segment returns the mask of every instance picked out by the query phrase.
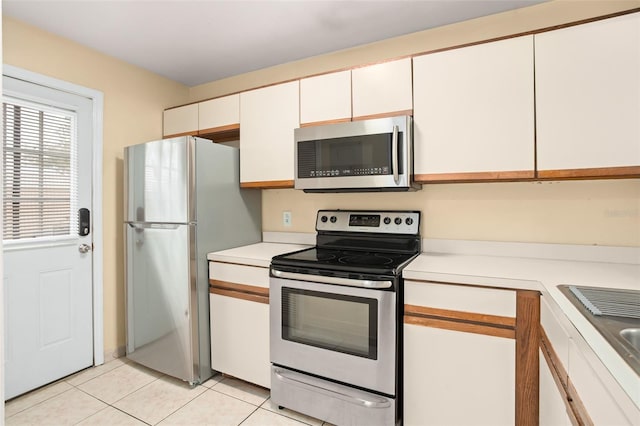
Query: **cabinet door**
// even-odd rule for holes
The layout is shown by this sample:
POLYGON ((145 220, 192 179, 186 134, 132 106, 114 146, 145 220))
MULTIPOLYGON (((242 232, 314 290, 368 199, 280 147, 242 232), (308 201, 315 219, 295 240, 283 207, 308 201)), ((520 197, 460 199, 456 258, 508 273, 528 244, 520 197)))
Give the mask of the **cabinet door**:
POLYGON ((300 118, 301 124, 315 123, 333 121, 349 121, 351 118, 351 70, 344 71, 307 78, 300 80, 300 118))
POLYGON ((413 59, 414 77, 414 124, 415 178, 419 181, 493 180, 506 179, 533 178, 535 166, 534 119, 534 91, 533 36, 527 36, 420 56, 413 59))
POLYGON ((239 128, 240 119, 239 98, 239 94, 235 94, 199 103, 199 131, 203 134, 239 128))
POLYGON ((567 408, 563 395, 560 391, 553 377, 550 367, 541 351, 539 357, 540 361, 539 380, 539 425, 568 426, 572 425, 571 418, 567 412, 567 408))
POLYGON ((581 348, 578 344, 586 346, 586 342, 577 342, 571 339, 569 346, 569 368, 568 375, 575 388, 578 395, 585 407, 594 425, 637 425, 640 418, 640 413, 634 405, 628 413, 629 417, 619 404, 623 401, 613 396, 589 362, 585 356, 595 357, 595 355, 581 348))
POLYGON ((353 118, 356 119, 380 115, 385 116, 406 114, 411 115, 413 106, 412 91, 411 58, 404 59, 358 68, 352 70, 352 90, 353 118))
POLYGON ((540 177, 600 177, 635 174, 640 176, 640 14, 636 13, 535 35, 535 62, 538 172, 540 177))
POLYGON ((164 111, 163 122, 163 133, 164 137, 168 137, 186 135, 197 135, 198 131, 198 104, 191 104, 180 107, 173 108, 164 111))
POLYGON ((405 324, 404 329, 404 424, 424 426, 433 425, 443 426, 448 425, 513 425, 515 417, 515 343, 512 339, 405 324))
POLYGON ((295 81, 241 93, 240 98, 241 124, 240 147, 240 179, 242 187, 270 188, 275 187, 293 187, 294 171, 294 129, 299 127, 299 81, 295 81))
POLYGON ((269 329, 269 305, 261 303, 214 294, 210 294, 211 357, 211 365, 212 369, 270 389, 269 329))

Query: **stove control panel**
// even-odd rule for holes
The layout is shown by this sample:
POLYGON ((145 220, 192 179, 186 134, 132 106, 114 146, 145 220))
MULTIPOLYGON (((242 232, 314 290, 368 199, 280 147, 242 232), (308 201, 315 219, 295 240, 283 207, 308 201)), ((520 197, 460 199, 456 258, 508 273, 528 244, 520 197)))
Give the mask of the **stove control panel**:
POLYGON ((419 235, 420 215, 420 211, 356 211, 334 210, 320 210, 317 215, 316 226, 317 231, 359 232, 370 233, 404 234, 415 235, 419 235))

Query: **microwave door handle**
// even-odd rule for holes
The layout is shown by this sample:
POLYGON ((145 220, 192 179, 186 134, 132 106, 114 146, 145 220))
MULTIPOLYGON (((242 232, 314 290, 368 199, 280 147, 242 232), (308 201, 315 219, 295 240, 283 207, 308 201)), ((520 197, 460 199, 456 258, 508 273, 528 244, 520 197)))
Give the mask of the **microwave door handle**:
POLYGON ((392 165, 394 181, 397 186, 399 183, 398 159, 398 134, 399 130, 397 125, 393 125, 392 142, 392 165))

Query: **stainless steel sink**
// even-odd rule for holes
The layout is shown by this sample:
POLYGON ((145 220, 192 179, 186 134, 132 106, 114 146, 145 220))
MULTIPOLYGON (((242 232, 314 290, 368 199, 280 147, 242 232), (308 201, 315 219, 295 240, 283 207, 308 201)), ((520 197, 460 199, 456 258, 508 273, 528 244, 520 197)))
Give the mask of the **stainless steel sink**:
POLYGON ((635 350, 640 352, 640 328, 627 328, 620 331, 620 336, 628 342, 635 350))
POLYGON ((558 286, 560 290, 588 320, 635 372, 640 377, 640 290, 627 290, 578 286, 558 286))

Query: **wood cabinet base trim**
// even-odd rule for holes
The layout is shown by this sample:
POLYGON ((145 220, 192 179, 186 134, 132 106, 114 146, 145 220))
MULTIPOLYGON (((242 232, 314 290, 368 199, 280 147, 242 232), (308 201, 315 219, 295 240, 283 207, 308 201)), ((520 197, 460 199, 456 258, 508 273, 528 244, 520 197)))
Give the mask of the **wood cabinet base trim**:
POLYGON ((640 178, 640 166, 626 166, 624 167, 592 168, 574 169, 550 170, 542 170, 538 171, 538 179, 544 180, 565 179, 600 179, 623 178, 640 178))
POLYGON ((455 311, 404 304, 404 324, 410 324, 438 328, 456 331, 473 333, 515 339, 515 318, 505 317, 483 314, 455 311))
POLYGON ((240 185, 241 188, 252 189, 277 189, 294 188, 294 180, 278 180, 276 181, 263 181, 245 182, 241 182, 240 185))
POLYGON ((578 426, 593 426, 593 422, 591 419, 574 386, 571 382, 565 369, 560 361, 543 328, 540 325, 540 348, 552 375, 554 381, 563 399, 567 413, 573 425, 578 426))
POLYGON ((421 317, 428 317, 444 319, 448 319, 454 321, 460 321, 479 324, 510 328, 515 330, 516 318, 495 315, 467 312, 450 310, 435 308, 405 304, 404 307, 404 314, 407 315, 421 317))
POLYGON ((240 299, 252 301, 260 303, 269 304, 269 288, 234 283, 211 279, 209 280, 210 286, 209 293, 240 299))
POLYGON ((516 295, 516 387, 515 410, 515 424, 521 426, 539 426, 539 357, 540 335, 540 292, 528 290, 517 290, 516 295))
POLYGON ((414 181, 418 183, 436 183, 459 182, 469 182, 482 181, 487 182, 504 181, 533 180, 535 177, 535 172, 532 170, 527 170, 523 171, 506 171, 484 172, 450 173, 418 174, 414 175, 414 181))
POLYGON ((515 330, 508 328, 501 328, 496 326, 459 321, 454 320, 428 317, 422 317, 410 315, 404 315, 404 323, 409 324, 443 329, 462 332, 493 336, 498 337, 514 339, 515 337, 515 330))

